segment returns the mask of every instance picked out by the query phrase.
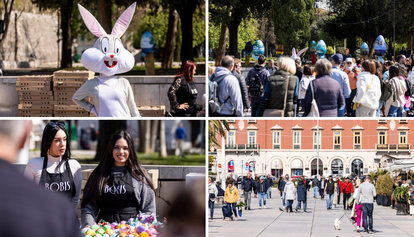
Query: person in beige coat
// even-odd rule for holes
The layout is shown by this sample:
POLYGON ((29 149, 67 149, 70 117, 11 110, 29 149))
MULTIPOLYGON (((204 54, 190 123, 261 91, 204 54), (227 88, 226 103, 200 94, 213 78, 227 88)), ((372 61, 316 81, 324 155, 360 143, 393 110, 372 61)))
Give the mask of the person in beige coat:
POLYGON ((388 115, 386 116, 391 117, 401 117, 402 115, 402 108, 406 102, 405 99, 404 95, 407 90, 406 84, 403 78, 400 77, 399 69, 395 66, 391 66, 389 70, 389 74, 391 79, 390 78, 389 83, 391 83, 393 94, 387 101, 385 110, 388 115))
POLYGON ((286 212, 292 212, 293 201, 296 199, 296 193, 297 191, 295 185, 292 181, 291 178, 286 184, 284 188, 285 196, 287 201, 286 212))

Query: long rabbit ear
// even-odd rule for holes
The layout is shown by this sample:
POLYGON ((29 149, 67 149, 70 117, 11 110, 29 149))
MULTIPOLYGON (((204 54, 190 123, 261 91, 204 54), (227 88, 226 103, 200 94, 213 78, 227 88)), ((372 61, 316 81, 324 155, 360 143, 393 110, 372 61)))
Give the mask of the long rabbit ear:
POLYGON ((129 25, 134 15, 134 13, 136 6, 136 2, 134 2, 128 9, 124 11, 115 24, 111 33, 111 35, 118 36, 116 37, 121 37, 125 32, 129 25))
POLYGON ((308 48, 309 47, 305 48, 299 51, 297 55, 299 58, 301 54, 305 52, 308 48))
POLYGON ((83 20, 87 27, 91 33, 98 37, 100 37, 107 34, 105 31, 93 15, 87 10, 82 6, 79 4, 78 3, 78 7, 83 20))
POLYGON ((294 47, 293 46, 292 52, 292 56, 295 57, 296 57, 296 51, 294 47))

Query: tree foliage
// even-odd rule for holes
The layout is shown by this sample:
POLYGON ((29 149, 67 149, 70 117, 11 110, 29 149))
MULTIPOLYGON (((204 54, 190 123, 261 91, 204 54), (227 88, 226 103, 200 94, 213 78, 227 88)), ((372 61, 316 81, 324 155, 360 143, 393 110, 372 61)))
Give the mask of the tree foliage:
POLYGON ((209 143, 209 147, 219 147, 221 146, 217 138, 218 136, 219 135, 225 138, 226 136, 226 132, 224 132, 230 129, 230 128, 226 120, 210 120, 208 125, 209 143))
POLYGON ((272 8, 271 17, 274 23, 274 29, 276 37, 276 43, 283 44, 286 52, 289 52, 292 47, 302 48, 307 46, 310 39, 311 38, 310 27, 314 19, 314 0, 289 0, 285 1, 275 0, 271 0, 272 8))

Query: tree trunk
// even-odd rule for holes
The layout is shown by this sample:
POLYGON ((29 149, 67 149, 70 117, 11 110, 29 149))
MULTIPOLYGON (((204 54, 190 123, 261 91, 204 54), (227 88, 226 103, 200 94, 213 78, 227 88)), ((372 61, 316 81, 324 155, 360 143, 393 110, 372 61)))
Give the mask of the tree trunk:
POLYGON ((155 152, 156 148, 156 144, 158 133, 158 127, 159 121, 157 120, 152 120, 151 123, 151 132, 150 147, 150 151, 151 153, 155 152))
POLYGON ((180 2, 179 4, 174 4, 175 8, 180 16, 181 24, 182 41, 181 48, 181 52, 180 54, 181 58, 181 62, 184 63, 188 60, 194 61, 193 56, 193 15, 197 5, 198 1, 191 0, 193 1, 188 1, 184 4, 180 2))
POLYGON ((167 35, 164 47, 162 58, 162 69, 166 69, 167 68, 169 69, 173 68, 175 42, 177 37, 178 31, 177 32, 178 18, 178 14, 173 5, 171 4, 170 3, 169 9, 168 28, 167 35))
POLYGON ((228 29, 225 23, 222 23, 220 37, 219 44, 216 57, 215 66, 220 66, 221 64, 222 57, 225 55, 226 51, 226 47, 228 39, 227 35, 228 33, 228 29))
POLYGON ((237 59, 238 57, 238 28, 241 22, 241 18, 234 18, 229 24, 229 54, 235 56, 237 59))
POLYGON ((367 44, 368 42, 369 51, 368 58, 371 59, 373 58, 374 48, 375 41, 376 39, 374 38, 372 39, 368 39, 367 44))
POLYGON ((165 135, 165 120, 160 120, 159 125, 159 157, 166 158, 167 156, 167 151, 165 135))
POLYGON ((73 7, 73 0, 67 0, 66 5, 61 7, 60 12, 61 10, 61 18, 62 40, 62 55, 60 68, 68 68, 72 67, 72 45, 73 41, 72 36, 72 26, 71 26, 73 7))
POLYGON ((142 153, 150 153, 150 138, 151 132, 150 134, 151 128, 151 120, 139 120, 139 152, 142 153))
POLYGON ((110 34, 112 31, 112 24, 111 22, 112 16, 111 1, 99 0, 97 2, 97 10, 98 14, 97 15, 97 19, 100 24, 106 32, 108 34, 110 34))
POLYGON ((17 18, 17 13, 15 13, 15 26, 14 24, 15 32, 15 43, 14 47, 15 45, 14 50, 14 60, 17 64, 18 60, 18 55, 17 57, 18 49, 18 39, 17 26, 17 22, 18 16, 17 18))
POLYGON ((268 43, 266 39, 265 44, 265 56, 268 57, 268 43))
POLYGON ((94 160, 99 162, 102 158, 106 150, 109 143, 110 138, 117 130, 122 129, 126 129, 127 125, 126 120, 100 120, 99 123, 99 132, 97 148, 96 155, 94 160))
MULTIPOLYGON (((3 44, 4 44, 8 31, 10 20, 10 15, 13 9, 14 0, 3 0, 4 14, 3 21, 4 19, 4 31, 1 35, 0 42, 0 48, 3 48, 3 44)), ((3 60, 5 60, 4 57, 3 60)))

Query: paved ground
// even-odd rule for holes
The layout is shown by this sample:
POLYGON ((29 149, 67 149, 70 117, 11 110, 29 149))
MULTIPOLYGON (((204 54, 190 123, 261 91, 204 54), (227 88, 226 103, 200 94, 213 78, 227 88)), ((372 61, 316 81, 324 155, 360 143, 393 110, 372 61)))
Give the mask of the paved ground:
MULTIPOLYGON (((298 237, 310 236, 313 237, 325 237, 339 236, 348 237, 367 236, 368 234, 364 232, 356 233, 356 225, 351 222, 349 218, 351 211, 344 211, 342 205, 328 211, 326 208, 326 200, 313 199, 313 192, 309 191, 308 194, 307 213, 303 213, 303 209, 296 213, 290 213, 282 212, 278 209, 282 203, 280 197, 269 199, 267 201, 266 209, 258 209, 258 198, 252 198, 252 211, 243 210, 243 216, 237 221, 223 221, 223 217, 221 209, 222 204, 216 204, 214 212, 214 218, 209 220, 209 237, 219 237, 223 236, 228 237, 232 236, 243 237, 243 236, 250 237, 254 236, 269 237, 281 236, 298 237), (333 224, 336 218, 341 218, 341 230, 334 230, 333 224)), ((378 206, 374 203, 374 236, 414 236, 414 218, 411 216, 397 216, 396 211, 388 207, 378 206)), ((294 207, 298 204, 295 200, 294 207)))

